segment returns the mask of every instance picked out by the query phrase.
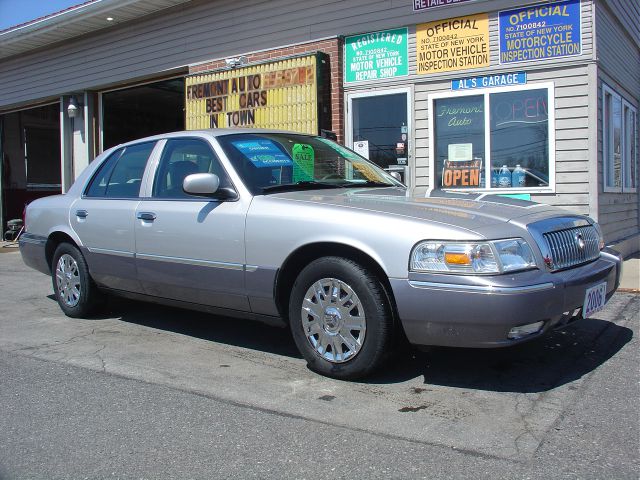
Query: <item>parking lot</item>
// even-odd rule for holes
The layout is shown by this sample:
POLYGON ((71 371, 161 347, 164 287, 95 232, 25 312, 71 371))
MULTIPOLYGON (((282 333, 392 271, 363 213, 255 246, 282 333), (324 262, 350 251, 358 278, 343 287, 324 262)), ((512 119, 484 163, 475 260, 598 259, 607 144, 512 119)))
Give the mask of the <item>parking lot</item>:
MULTIPOLYGON (((439 464, 440 477, 452 476, 480 464, 486 470, 475 472, 479 478, 492 471, 496 477, 542 477, 547 468, 562 476, 586 478, 638 478, 638 315, 640 296, 629 293, 616 293, 602 313, 539 340, 510 349, 480 350, 436 348, 421 352, 404 352, 383 372, 362 382, 352 383, 326 379, 308 370, 287 330, 262 324, 111 298, 100 316, 86 321, 63 316, 52 294, 50 278, 24 267, 17 251, 0 254, 0 363, 5 371, 36 359, 56 367, 63 366, 118 379, 117 386, 132 381, 192 396, 214 408, 241 408, 260 418, 278 418, 308 426, 304 430, 337 428, 354 443, 376 440, 424 452, 418 462, 446 459, 450 467, 439 464)), ((31 462, 33 477, 52 478, 24 445, 37 445, 41 438, 56 435, 51 430, 22 432, 18 438, 6 434, 20 424, 5 412, 0 418, 0 478, 29 477, 21 465, 31 462)), ((333 477, 413 477, 409 470, 348 471, 340 467, 333 477)), ((0 398, 15 417, 29 408, 19 396, 3 388, 0 398)), ((288 474, 317 478, 329 473, 299 467, 288 474)), ((29 379, 6 375, 18 391, 29 379)), ((255 471, 258 478, 278 478, 280 472, 255 471)), ((247 473, 258 460, 245 451, 247 473)), ((350 452, 340 439, 336 446, 342 454, 350 452)), ((115 478, 130 478, 114 465, 115 478)), ((230 472, 243 479, 241 464, 230 472)), ((117 392, 119 398, 127 398, 128 390, 117 392)), ((235 442, 233 430, 226 441, 235 442)), ((343 465, 340 454, 335 466, 343 465)), ((87 472, 87 478, 102 477, 87 472)))

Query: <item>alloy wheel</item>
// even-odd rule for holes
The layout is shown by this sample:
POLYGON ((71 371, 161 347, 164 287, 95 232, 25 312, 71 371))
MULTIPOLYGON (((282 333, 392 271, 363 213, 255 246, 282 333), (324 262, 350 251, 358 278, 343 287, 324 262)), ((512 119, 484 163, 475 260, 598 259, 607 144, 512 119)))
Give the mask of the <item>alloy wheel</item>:
POLYGON ((308 341, 317 355, 332 363, 344 363, 354 358, 360 350, 364 342, 366 331, 366 318, 364 309, 358 296, 350 286, 339 279, 331 278, 324 278, 317 281, 309 288, 305 294, 301 311, 303 330, 308 341))
POLYGON ((66 306, 75 307, 80 300, 81 294, 81 285, 80 274, 77 262, 70 254, 63 254, 59 259, 56 268, 56 283, 59 296, 66 306))

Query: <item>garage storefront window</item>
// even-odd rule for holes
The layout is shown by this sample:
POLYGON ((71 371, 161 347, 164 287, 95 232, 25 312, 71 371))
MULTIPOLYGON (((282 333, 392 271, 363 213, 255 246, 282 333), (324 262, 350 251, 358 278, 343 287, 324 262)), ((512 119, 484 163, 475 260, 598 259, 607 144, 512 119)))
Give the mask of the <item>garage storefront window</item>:
POLYGON ((431 164, 434 189, 497 190, 502 191, 548 192, 554 189, 553 179, 555 170, 554 139, 553 84, 538 84, 510 89, 488 89, 471 92, 436 94, 430 96, 432 133, 431 164))
POLYGON ((637 132, 638 128, 637 121, 637 110, 620 95, 608 86, 603 84, 603 151, 604 191, 609 192, 635 192, 637 185, 637 132))

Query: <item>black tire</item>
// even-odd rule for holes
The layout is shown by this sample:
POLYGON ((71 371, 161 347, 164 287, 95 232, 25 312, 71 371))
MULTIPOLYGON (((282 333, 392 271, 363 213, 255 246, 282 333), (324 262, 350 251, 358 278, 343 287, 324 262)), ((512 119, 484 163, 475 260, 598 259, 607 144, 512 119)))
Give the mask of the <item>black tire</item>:
POLYGON ((55 250, 52 260, 51 268, 54 293, 62 311, 68 316, 74 318, 82 318, 88 316, 95 308, 102 297, 97 287, 90 276, 86 262, 78 248, 70 243, 61 243, 55 250), (62 258, 64 265, 60 264, 62 258), (60 276, 60 282, 57 281, 60 276))
POLYGON ((296 345, 306 360, 310 369, 326 376, 339 379, 354 379, 364 377, 380 367, 392 350, 393 324, 391 308, 382 284, 374 274, 356 262, 340 257, 323 257, 312 262, 301 271, 293 285, 289 303, 289 323, 296 345), (327 301, 318 301, 328 298, 324 295, 336 290, 340 291, 327 301), (364 325, 364 329, 352 329, 347 323, 364 325), (349 300, 349 291, 355 295, 356 303, 349 300), (328 340, 334 342, 323 347, 322 343, 328 340), (316 320, 320 312, 324 312, 321 319, 316 320))

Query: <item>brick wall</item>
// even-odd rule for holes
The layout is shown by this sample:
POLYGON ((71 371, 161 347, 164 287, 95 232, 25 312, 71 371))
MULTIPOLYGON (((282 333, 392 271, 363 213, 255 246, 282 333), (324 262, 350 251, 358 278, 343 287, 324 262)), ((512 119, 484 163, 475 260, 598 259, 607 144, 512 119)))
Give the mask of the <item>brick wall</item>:
MULTIPOLYGON (((259 62, 271 60, 275 61, 294 55, 321 52, 326 54, 329 62, 328 78, 322 79, 330 84, 329 93, 330 97, 329 101, 330 111, 330 124, 326 127, 336 133, 340 143, 344 143, 344 113, 343 100, 344 96, 342 60, 342 45, 338 38, 304 43, 282 48, 253 53, 243 54, 247 57, 249 64, 259 62)), ((226 68, 225 59, 218 59, 189 67, 189 73, 194 74, 226 68)))

